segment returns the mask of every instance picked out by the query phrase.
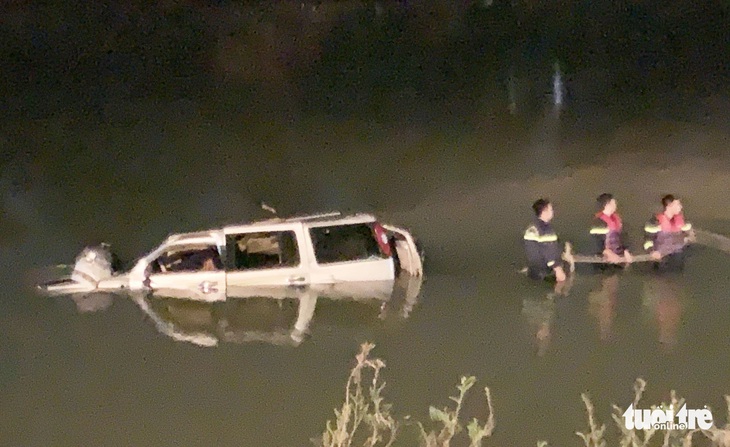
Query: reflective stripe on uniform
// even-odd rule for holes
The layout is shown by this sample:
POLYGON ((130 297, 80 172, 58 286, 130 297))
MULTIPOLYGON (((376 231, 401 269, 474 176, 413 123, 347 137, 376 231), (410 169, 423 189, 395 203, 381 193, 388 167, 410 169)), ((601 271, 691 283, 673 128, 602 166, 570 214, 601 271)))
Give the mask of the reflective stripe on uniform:
POLYGON ((657 225, 652 225, 648 224, 644 226, 644 231, 648 233, 657 233, 661 231, 661 227, 657 225))
POLYGON ((557 234, 552 234, 540 235, 536 228, 534 227, 529 227, 526 231, 524 235, 524 240, 539 242, 537 243, 553 242, 558 240, 557 234))
POLYGON ((654 245, 655 244, 651 241, 646 241, 644 244, 644 249, 647 250, 650 248, 652 248, 654 245))
POLYGON ((534 226, 529 226, 531 227, 528 227, 523 236, 524 240, 536 240, 539 236, 539 234, 537 230, 534 226))
POLYGON ((558 237, 554 234, 550 235, 545 235, 541 236, 537 235, 525 234, 524 239, 524 240, 533 241, 540 242, 538 243, 553 242, 558 241, 558 237))
POLYGON ((681 228, 682 231, 688 231, 692 229, 692 227, 691 223, 685 223, 681 228))
POLYGON ((590 229, 590 234, 594 234, 603 235, 608 234, 610 231, 611 230, 607 227, 595 227, 590 229))
POLYGON ((552 267, 555 263, 555 261, 549 261, 547 264, 548 267, 552 267))

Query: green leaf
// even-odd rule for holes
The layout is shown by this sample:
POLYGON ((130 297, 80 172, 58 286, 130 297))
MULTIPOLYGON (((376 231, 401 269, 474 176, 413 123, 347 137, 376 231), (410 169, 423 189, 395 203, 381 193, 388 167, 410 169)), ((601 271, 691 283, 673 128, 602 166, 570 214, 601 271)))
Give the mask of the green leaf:
POLYGON ((445 411, 436 408, 430 405, 429 409, 429 413, 431 420, 436 421, 442 421, 446 425, 449 421, 449 417, 445 411))
POLYGON ((468 433, 469 437, 473 443, 482 438, 484 432, 477 419, 475 417, 467 426, 468 433))
POLYGON ((460 391, 465 392, 469 390, 476 382, 476 378, 473 376, 465 376, 461 378, 461 384, 458 388, 460 391))

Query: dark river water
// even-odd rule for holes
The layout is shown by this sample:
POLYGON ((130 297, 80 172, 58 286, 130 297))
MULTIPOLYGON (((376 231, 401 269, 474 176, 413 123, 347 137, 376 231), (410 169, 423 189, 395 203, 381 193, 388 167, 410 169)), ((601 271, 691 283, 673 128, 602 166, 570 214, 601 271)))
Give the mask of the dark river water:
MULTIPOLYGON (((553 67, 524 54, 518 58, 517 114, 509 114, 508 81, 489 72, 481 95, 452 85, 452 97, 433 103, 406 89, 400 97, 364 85, 358 95, 388 95, 390 115, 336 111, 326 115, 292 105, 292 98, 270 86, 232 98, 210 85, 165 96, 126 97, 111 88, 91 103, 74 90, 61 94, 79 100, 63 110, 37 106, 43 88, 26 86, 28 106, 3 120, 2 215, 0 222, 0 338, 0 446, 88 445, 173 446, 307 446, 341 403, 347 374, 361 342, 375 342, 374 355, 385 360, 386 396, 397 414, 427 421, 429 405, 447 406, 461 375, 473 375, 492 390, 497 424, 494 445, 528 446, 545 439, 555 446, 581 445, 574 431, 587 428, 580 393, 589 391, 601 420, 611 426, 611 405, 629 406, 637 377, 647 380, 646 406, 666 399, 674 388, 694 407, 712 406, 718 427, 725 422, 723 394, 730 393, 729 254, 709 247, 696 247, 682 274, 661 277, 637 265, 615 277, 579 270, 568 296, 549 300, 550 286, 533 283, 516 272, 523 262, 521 234, 531 219, 530 203, 544 195, 555 203, 557 232, 581 251, 589 250, 588 229, 598 194, 612 191, 638 253, 642 227, 667 192, 682 197, 686 216, 696 227, 729 236, 730 130, 726 118, 730 103, 719 86, 727 71, 707 72, 701 81, 686 72, 653 87, 652 100, 637 92, 646 81, 617 59, 613 71, 584 67, 563 77, 568 93, 559 111, 551 94, 553 67), (220 340, 210 348, 169 336, 130 297, 100 297, 94 303, 38 296, 31 287, 43 267, 70 262, 85 244, 108 240, 123 259, 132 259, 154 248, 169 234, 265 216, 256 203, 262 199, 285 214, 333 210, 373 212, 412 231, 426 249, 425 280, 410 314, 379 319, 380 305, 319 300, 308 337, 298 346, 220 340)), ((287 327, 295 310, 262 304, 243 310, 234 303, 211 305, 155 303, 183 328, 228 321, 258 320, 259 329, 287 327)), ((464 418, 485 418, 485 404, 477 392, 464 404, 464 418)), ((416 445, 416 428, 408 428, 397 445, 416 445)))

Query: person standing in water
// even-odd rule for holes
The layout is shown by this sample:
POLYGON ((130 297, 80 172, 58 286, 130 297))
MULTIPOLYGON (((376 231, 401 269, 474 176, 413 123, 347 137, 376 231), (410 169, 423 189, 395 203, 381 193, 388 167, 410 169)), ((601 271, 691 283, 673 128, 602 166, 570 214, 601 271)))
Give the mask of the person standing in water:
POLYGON ((627 247, 623 230, 623 225, 621 217, 617 212, 617 203, 612 194, 606 193, 602 193, 597 199, 599 210, 595 215, 593 224, 590 230, 590 234, 595 244, 596 249, 595 253, 599 256, 602 256, 607 263, 615 264, 621 262, 631 263, 633 259, 627 247))
POLYGON ((562 265, 561 252, 557 236, 550 223, 554 216, 553 207, 549 200, 541 198, 533 203, 532 207, 535 214, 535 220, 526 230, 523 237, 528 264, 528 274, 530 278, 543 280, 554 277, 556 281, 560 283, 566 281, 566 275, 562 265))
POLYGON ((672 195, 667 195, 662 198, 663 211, 652 217, 646 224, 644 228, 645 234, 645 240, 644 247, 657 262, 654 266, 660 269, 680 270, 684 267, 685 249, 688 243, 694 241, 694 232, 691 224, 684 219, 682 204, 679 199, 672 195))

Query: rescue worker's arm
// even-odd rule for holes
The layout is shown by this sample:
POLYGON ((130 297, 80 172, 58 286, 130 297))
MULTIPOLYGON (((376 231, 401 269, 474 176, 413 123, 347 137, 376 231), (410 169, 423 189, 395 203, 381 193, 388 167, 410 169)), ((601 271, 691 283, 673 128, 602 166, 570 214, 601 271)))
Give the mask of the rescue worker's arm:
POLYGON ((547 261, 547 266, 551 269, 555 271, 557 269, 562 269, 562 261, 561 252, 558 245, 557 241, 549 245, 545 244, 543 245, 544 257, 547 261))
POLYGON ((631 245, 631 239, 626 231, 621 231, 621 245, 623 249, 623 256, 625 261, 629 263, 633 263, 633 257, 629 249, 631 245))
POLYGON ((691 223, 686 221, 685 222, 681 229, 684 235, 685 244, 686 243, 690 243, 695 242, 695 235, 693 227, 691 223))
POLYGON ((556 251, 559 253, 557 260, 553 260, 548 262, 554 272, 556 276, 556 282, 560 283, 564 282, 567 278, 566 274, 563 268, 562 258, 561 257, 559 248, 557 242, 555 242, 556 251))
POLYGON ((543 257, 540 245, 540 236, 538 231, 534 226, 530 226, 525 232, 523 239, 524 239, 525 249, 529 264, 534 267, 543 268, 541 267, 546 266, 547 262, 543 257))
POLYGON ((539 239, 541 255, 542 259, 545 260, 547 267, 554 271, 557 281, 560 282, 565 281, 566 277, 563 267, 562 260, 562 254, 557 235, 555 233, 543 234, 539 239))
POLYGON ((609 228, 607 224, 601 219, 595 218, 590 229, 590 234, 595 246, 595 253, 599 255, 603 255, 606 249, 606 244, 607 236, 609 232, 609 228))
POLYGON ((554 234, 545 234, 540 237, 540 249, 542 258, 545 260, 547 267, 554 270, 559 267, 561 267, 561 263, 562 255, 558 241, 557 235, 553 233, 554 234))
POLYGON ((649 252, 653 257, 657 259, 662 258, 660 253, 655 245, 657 237, 661 229, 658 221, 655 216, 651 218, 644 226, 644 243, 643 247, 645 251, 649 252))
POLYGON ((540 235, 538 229, 531 225, 525 232, 524 239, 526 251, 531 263, 537 267, 550 269, 554 271, 559 282, 565 280, 566 276, 563 270, 561 260, 561 252, 557 237, 554 233, 548 234, 540 235))
POLYGON ((621 245, 625 251, 629 251, 633 241, 632 240, 631 236, 627 231, 623 230, 622 229, 621 236, 621 245))
POLYGON ((541 235, 535 226, 531 226, 525 231, 524 240, 528 258, 537 266, 552 268, 561 259, 561 255, 557 240, 556 234, 549 234, 541 235))
POLYGON ((610 262, 619 262, 621 257, 612 251, 607 244, 608 235, 610 230, 607 224, 601 218, 596 218, 590 230, 590 233, 594 241, 596 252, 599 256, 602 256, 610 262))

